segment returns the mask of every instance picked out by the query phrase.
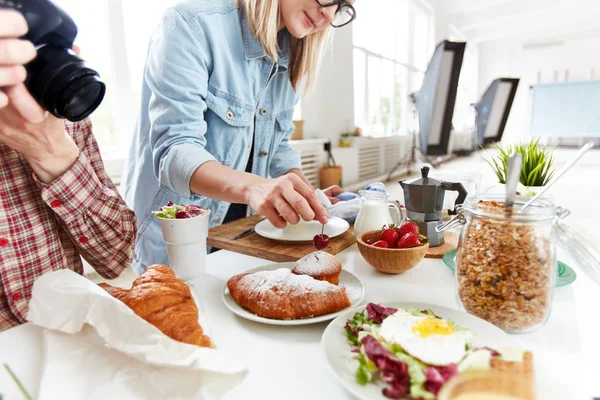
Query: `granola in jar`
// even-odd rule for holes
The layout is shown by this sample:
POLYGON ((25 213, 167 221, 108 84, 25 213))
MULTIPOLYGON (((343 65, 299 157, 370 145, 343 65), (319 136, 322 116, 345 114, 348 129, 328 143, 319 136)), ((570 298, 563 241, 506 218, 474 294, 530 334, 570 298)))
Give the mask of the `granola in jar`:
POLYGON ((544 323, 550 312, 552 295, 555 279, 555 247, 553 241, 553 232, 552 217, 555 207, 550 203, 546 204, 547 209, 534 209, 532 213, 523 215, 517 213, 517 208, 511 213, 506 212, 503 203, 492 200, 480 200, 476 202, 466 203, 464 207, 466 222, 461 234, 461 243, 457 252, 456 271, 459 298, 466 311, 490 322, 508 332, 521 332, 533 330, 544 323))

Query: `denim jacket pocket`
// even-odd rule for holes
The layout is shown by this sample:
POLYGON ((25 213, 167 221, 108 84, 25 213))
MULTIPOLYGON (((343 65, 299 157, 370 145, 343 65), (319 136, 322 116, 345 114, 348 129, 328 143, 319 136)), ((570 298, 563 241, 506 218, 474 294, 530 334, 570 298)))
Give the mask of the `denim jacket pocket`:
POLYGON ((214 90, 209 90, 207 95, 206 102, 209 112, 205 114, 209 128, 218 132, 218 140, 215 133, 215 141, 213 141, 211 152, 216 159, 221 163, 226 166, 235 168, 240 158, 240 151, 244 143, 250 140, 254 124, 254 110, 251 106, 244 104, 229 94, 214 90))
POLYGON ((232 126, 245 127, 252 126, 254 121, 254 110, 251 106, 244 104, 229 94, 214 90, 209 90, 207 95, 206 102, 209 109, 216 114, 228 125, 232 126))

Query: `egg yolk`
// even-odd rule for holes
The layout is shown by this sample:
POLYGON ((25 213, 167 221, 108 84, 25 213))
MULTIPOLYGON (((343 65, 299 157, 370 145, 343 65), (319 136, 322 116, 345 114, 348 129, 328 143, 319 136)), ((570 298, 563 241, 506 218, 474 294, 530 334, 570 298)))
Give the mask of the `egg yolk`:
POLYGON ((419 336, 424 337, 432 335, 449 335, 454 333, 454 328, 446 321, 435 318, 427 318, 421 320, 413 325, 412 330, 413 333, 419 336))

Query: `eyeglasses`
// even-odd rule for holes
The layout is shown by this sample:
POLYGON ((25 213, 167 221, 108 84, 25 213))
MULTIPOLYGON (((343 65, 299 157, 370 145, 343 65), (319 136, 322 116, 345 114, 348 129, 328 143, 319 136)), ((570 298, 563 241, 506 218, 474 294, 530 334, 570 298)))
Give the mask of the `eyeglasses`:
POLYGON ((354 8, 351 4, 344 0, 317 0, 318 4, 324 7, 328 7, 337 5, 338 7, 334 19, 331 23, 332 27, 338 28, 346 25, 352 22, 356 17, 356 12, 354 8))

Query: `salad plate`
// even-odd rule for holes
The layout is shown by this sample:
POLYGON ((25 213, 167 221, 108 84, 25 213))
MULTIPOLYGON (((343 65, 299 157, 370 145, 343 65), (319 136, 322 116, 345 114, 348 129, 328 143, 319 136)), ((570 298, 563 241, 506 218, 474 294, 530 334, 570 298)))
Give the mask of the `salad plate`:
MULTIPOLYGON (((358 361, 357 347, 350 342, 349 337, 345 328, 347 323, 354 321, 358 313, 364 312, 367 307, 363 305, 345 311, 329 324, 322 337, 321 345, 330 369, 342 385, 351 393, 358 398, 364 400, 382 400, 390 398, 383 395, 385 389, 389 389, 390 385, 382 382, 381 379, 373 379, 370 383, 361 373, 363 364, 358 361)), ((419 315, 420 310, 431 310, 429 315, 435 315, 450 323, 456 330, 452 335, 442 336, 435 347, 422 346, 418 338, 413 338, 404 345, 419 349, 426 357, 443 362, 445 356, 452 356, 452 341, 444 342, 455 334, 469 332, 473 335, 470 340, 470 348, 515 349, 520 347, 514 338, 510 336, 499 328, 479 318, 460 311, 437 305, 403 301, 381 303, 378 306, 407 310, 412 310, 413 315, 419 315)), ((406 313, 409 319, 419 318, 406 313)), ((407 362, 409 372, 413 365, 407 362)), ((430 392, 426 395, 433 396, 430 392)), ((403 350, 404 346, 398 349, 403 350)), ((364 351, 365 347, 360 348, 364 351)), ((405 355, 409 358, 415 358, 405 355)))

